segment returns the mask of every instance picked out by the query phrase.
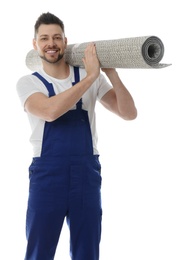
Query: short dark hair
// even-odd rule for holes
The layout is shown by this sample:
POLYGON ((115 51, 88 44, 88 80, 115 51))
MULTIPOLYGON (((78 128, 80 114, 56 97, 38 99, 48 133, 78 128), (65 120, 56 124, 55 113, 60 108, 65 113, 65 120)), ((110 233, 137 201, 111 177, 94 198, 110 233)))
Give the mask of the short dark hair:
POLYGON ((58 24, 61 28, 64 33, 64 25, 63 21, 58 18, 58 17, 53 14, 49 12, 46 13, 44 13, 39 16, 35 24, 34 29, 34 35, 36 38, 36 35, 41 24, 58 24))

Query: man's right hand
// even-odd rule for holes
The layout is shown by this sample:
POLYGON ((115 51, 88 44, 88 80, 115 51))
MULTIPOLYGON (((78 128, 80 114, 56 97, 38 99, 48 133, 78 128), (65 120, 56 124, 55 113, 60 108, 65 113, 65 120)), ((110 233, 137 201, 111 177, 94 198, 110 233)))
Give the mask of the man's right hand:
POLYGON ((87 71, 87 76, 92 77, 94 80, 99 76, 100 72, 100 63, 97 56, 96 47, 94 43, 89 43, 84 52, 84 58, 82 59, 85 67, 86 73, 87 71))

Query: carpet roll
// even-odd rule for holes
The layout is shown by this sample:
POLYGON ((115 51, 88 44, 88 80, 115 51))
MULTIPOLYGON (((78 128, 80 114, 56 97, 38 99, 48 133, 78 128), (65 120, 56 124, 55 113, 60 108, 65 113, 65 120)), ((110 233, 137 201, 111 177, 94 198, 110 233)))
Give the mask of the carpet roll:
MULTIPOLYGON (((139 68, 143 69, 150 68, 163 68, 168 66, 172 64, 161 64, 160 62, 164 55, 164 45, 160 38, 153 36, 143 36, 141 37, 137 37, 117 39, 110 40, 94 41, 96 45, 96 49, 98 58, 100 62, 100 66, 103 68, 126 68, 130 69, 139 68)), ((87 42, 79 44, 71 44, 67 46, 64 57, 67 63, 73 66, 84 67, 82 60, 84 56, 84 51, 86 47, 90 42, 87 42)), ((27 67, 33 71, 38 69, 41 65, 41 60, 37 53, 35 50, 31 50, 26 57, 26 63, 27 67)))

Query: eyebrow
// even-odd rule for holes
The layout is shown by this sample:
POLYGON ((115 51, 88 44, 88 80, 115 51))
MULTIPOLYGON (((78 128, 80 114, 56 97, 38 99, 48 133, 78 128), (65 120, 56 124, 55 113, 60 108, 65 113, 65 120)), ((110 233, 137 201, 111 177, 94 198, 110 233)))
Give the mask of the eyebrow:
MULTIPOLYGON (((50 35, 47 34, 43 34, 38 37, 45 37, 50 35)), ((61 36, 62 38, 62 34, 58 34, 60 33, 52 35, 53 36, 61 36)))

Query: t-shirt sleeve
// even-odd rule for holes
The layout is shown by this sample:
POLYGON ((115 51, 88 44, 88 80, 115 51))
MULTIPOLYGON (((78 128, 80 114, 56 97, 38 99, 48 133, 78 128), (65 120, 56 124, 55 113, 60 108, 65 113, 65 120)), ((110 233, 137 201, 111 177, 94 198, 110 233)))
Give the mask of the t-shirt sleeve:
POLYGON ((26 101, 28 97, 37 92, 41 92, 45 94, 46 95, 48 94, 46 89, 43 84, 38 78, 33 75, 26 75, 28 76, 23 76, 23 77, 19 79, 16 85, 16 90, 19 98, 23 107, 24 107, 25 101, 26 101))
POLYGON ((99 82, 98 97, 99 102, 103 96, 110 90, 113 88, 112 86, 107 80, 103 74, 100 74, 99 78, 99 82))

